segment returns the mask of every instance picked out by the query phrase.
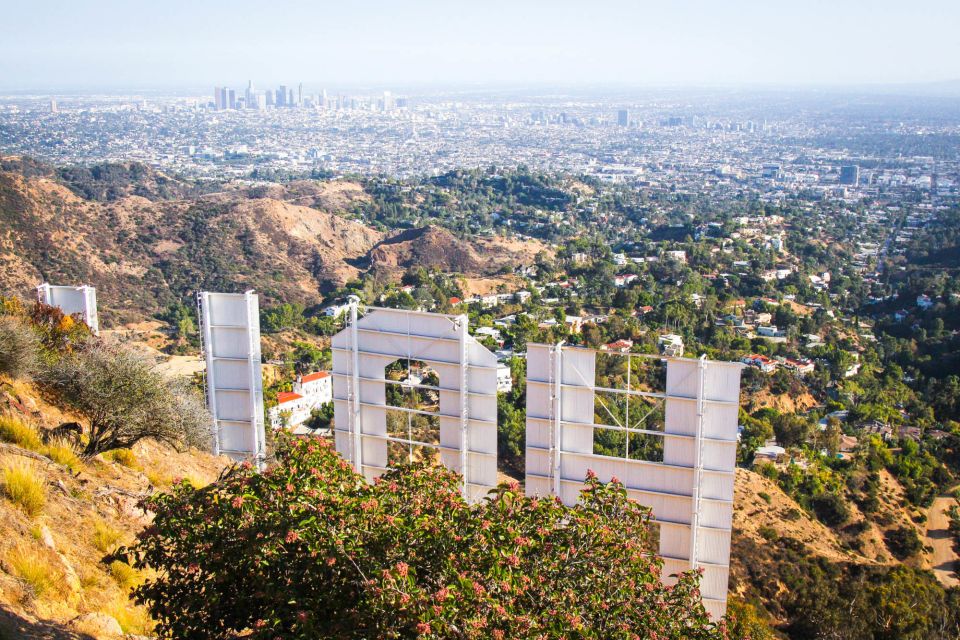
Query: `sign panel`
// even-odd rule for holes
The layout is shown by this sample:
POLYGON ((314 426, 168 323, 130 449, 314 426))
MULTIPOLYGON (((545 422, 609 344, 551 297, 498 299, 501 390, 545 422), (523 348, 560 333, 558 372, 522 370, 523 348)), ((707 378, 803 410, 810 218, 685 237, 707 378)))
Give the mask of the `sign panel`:
POLYGON ((89 327, 94 335, 99 335, 99 327, 97 310, 96 291, 94 287, 86 285, 76 286, 59 286, 43 283, 37 287, 39 302, 60 308, 65 314, 70 315, 78 314, 89 327))
POLYGON ((589 469, 604 483, 617 476, 632 499, 652 509, 652 520, 660 526, 659 554, 664 560, 664 579, 683 571, 700 568, 704 571, 701 587, 705 608, 716 619, 725 613, 729 570, 741 364, 604 352, 560 345, 527 344, 527 376, 526 492, 530 495, 558 495, 565 504, 575 504, 589 469), (663 392, 650 390, 658 382, 663 382, 663 392))
POLYGON ((265 441, 258 298, 252 291, 240 294, 202 292, 197 295, 203 353, 206 364, 205 382, 208 407, 213 417, 213 451, 215 455, 225 454, 235 460, 249 460, 262 467, 265 455, 265 441))
POLYGON ((497 361, 494 355, 468 334, 468 317, 384 308, 366 308, 366 314, 360 317, 356 301, 349 308, 349 325, 332 338, 333 363, 334 433, 337 450, 371 481, 402 460, 435 459, 464 477, 463 493, 468 500, 477 501, 497 485, 496 380, 497 361))

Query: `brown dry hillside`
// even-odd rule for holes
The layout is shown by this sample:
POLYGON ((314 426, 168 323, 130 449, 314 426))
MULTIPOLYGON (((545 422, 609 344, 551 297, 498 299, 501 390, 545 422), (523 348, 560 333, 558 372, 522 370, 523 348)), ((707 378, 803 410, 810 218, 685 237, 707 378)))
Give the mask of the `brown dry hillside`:
POLYGON ((492 238, 466 241, 437 226, 385 234, 345 216, 355 204, 370 199, 361 185, 346 181, 300 181, 285 185, 242 186, 228 184, 213 194, 190 191, 177 182, 144 168, 101 169, 113 182, 105 183, 77 169, 76 183, 66 182, 51 169, 0 158, 0 293, 25 296, 41 281, 97 285, 101 310, 121 321, 136 320, 164 309, 200 289, 233 291, 255 288, 267 304, 290 300, 309 305, 320 302, 323 295, 372 268, 394 279, 413 264, 474 276, 492 275, 502 267, 531 262, 543 247, 540 243, 492 238))
MULTIPOLYGON (((116 638, 119 634, 148 635, 153 625, 143 609, 133 605, 128 596, 129 588, 144 577, 124 563, 105 561, 105 556, 132 539, 149 521, 151 516, 138 508, 139 499, 184 477, 199 486, 215 480, 228 461, 195 450, 180 452, 148 441, 121 456, 98 456, 87 461, 49 452, 45 445, 24 447, 0 442, 0 478, 6 487, 10 468, 29 474, 42 489, 44 500, 33 512, 4 493, 0 501, 0 638, 116 638)), ((63 421, 77 418, 47 403, 31 384, 0 377, 0 415, 14 418, 39 434, 63 421)))

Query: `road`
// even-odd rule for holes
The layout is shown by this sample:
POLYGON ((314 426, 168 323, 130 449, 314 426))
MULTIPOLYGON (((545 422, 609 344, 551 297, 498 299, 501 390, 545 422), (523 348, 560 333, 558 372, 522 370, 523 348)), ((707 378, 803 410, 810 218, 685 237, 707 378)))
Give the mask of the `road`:
POLYGON ((955 572, 958 556, 953 547, 952 537, 948 530, 949 520, 944 511, 955 503, 954 498, 948 494, 937 497, 929 509, 927 516, 927 526, 925 543, 933 548, 931 559, 932 568, 938 580, 946 587, 950 587, 960 585, 960 580, 955 572))

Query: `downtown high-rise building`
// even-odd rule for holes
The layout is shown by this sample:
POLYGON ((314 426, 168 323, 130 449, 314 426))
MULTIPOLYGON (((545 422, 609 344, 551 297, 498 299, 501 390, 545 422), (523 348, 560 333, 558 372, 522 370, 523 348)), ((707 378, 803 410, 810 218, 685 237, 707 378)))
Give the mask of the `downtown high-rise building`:
POLYGON ((839 179, 840 184, 845 185, 858 186, 859 182, 859 165, 848 165, 841 167, 839 179))
POLYGON ((227 89, 227 108, 231 109, 236 109, 237 107, 236 97, 236 93, 234 89, 227 89))
POLYGON ((280 107, 288 106, 287 99, 287 87, 281 84, 276 93, 276 97, 275 106, 280 107))
POLYGON ((618 110, 617 120, 618 126, 625 127, 629 126, 629 110, 625 109, 618 110))

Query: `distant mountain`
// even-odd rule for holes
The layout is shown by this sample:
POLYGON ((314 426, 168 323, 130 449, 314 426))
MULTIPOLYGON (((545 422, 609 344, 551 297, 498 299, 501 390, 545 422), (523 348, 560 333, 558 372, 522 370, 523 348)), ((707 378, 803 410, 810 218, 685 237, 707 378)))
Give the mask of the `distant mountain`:
POLYGON ((218 185, 218 192, 170 177, 142 165, 127 164, 57 170, 29 160, 2 157, 0 169, 0 292, 27 295, 38 282, 89 283, 98 287, 100 308, 130 319, 157 312, 198 289, 233 291, 254 288, 269 302, 290 300, 314 305, 328 292, 371 269, 397 279, 408 266, 420 265, 477 276, 494 273, 502 267, 532 261, 542 244, 491 238, 465 240, 438 226, 384 232, 347 218, 346 213, 369 198, 361 185, 347 181, 306 181, 267 186, 218 185))

